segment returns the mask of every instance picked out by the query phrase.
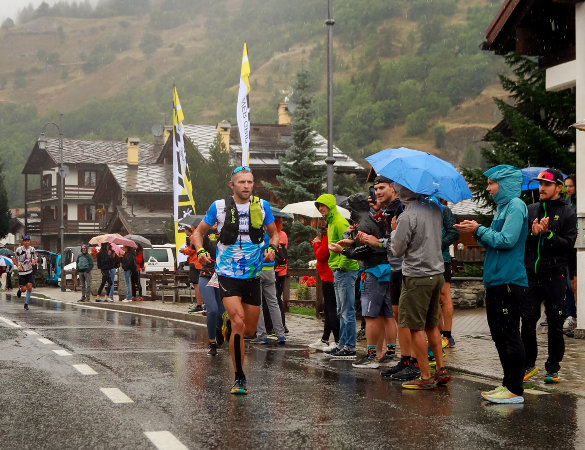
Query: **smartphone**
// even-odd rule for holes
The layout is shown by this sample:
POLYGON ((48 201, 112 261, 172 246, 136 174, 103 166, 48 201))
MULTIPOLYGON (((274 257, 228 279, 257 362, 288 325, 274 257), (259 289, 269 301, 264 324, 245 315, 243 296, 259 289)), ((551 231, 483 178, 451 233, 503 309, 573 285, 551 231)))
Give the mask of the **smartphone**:
POLYGON ((369 194, 371 198, 373 204, 375 204, 377 203, 376 192, 374 188, 374 186, 370 186, 369 189, 369 194))

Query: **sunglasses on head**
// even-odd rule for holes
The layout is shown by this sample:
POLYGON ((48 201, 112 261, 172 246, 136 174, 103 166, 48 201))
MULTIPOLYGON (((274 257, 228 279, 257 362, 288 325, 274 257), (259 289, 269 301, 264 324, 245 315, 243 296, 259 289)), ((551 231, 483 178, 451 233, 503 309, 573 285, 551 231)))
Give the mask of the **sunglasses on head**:
POLYGON ((242 171, 252 172, 251 171, 250 167, 246 166, 238 166, 233 170, 232 175, 242 171))

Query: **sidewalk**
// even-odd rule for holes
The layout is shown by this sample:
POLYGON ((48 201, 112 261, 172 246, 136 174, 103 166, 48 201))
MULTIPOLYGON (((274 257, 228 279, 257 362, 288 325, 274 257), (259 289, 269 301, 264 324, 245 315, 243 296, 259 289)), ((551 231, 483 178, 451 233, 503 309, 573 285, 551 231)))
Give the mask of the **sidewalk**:
MULTIPOLYGON (((453 335, 456 341, 456 348, 446 349, 445 365, 454 371, 499 380, 503 377, 498 356, 490 335, 484 307, 467 310, 455 310, 453 322, 453 335)), ((585 340, 565 337, 565 353, 560 374, 562 383, 554 385, 545 385, 543 381, 545 371, 544 364, 547 354, 547 328, 538 325, 538 335, 539 355, 537 366, 540 372, 531 382, 531 388, 548 391, 557 391, 585 397, 585 386, 580 375, 585 374, 585 340)), ((117 301, 113 303, 81 303, 77 305, 109 309, 156 316, 205 324, 206 318, 200 314, 188 314, 189 303, 173 303, 169 301, 163 303, 159 300, 127 303, 117 301)), ((286 338, 291 344, 299 346, 307 345, 317 340, 322 335, 323 325, 321 321, 313 317, 294 314, 286 314, 287 327, 290 331, 286 338)), ((53 287, 42 287, 33 291, 33 297, 46 298, 73 304, 80 298, 80 292, 63 292, 53 287)), ((365 341, 358 341, 358 351, 365 351, 365 341)))

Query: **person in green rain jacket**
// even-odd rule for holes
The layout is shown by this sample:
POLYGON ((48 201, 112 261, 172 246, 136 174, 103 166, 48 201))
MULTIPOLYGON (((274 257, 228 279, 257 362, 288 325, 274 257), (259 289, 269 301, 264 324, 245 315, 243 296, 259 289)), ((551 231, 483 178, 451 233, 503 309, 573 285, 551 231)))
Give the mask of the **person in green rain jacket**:
POLYGON ((354 305, 355 301, 355 287, 359 266, 357 261, 348 258, 341 253, 342 248, 336 243, 343 239, 343 234, 349 226, 348 222, 337 210, 335 197, 331 194, 323 194, 316 199, 315 205, 328 224, 327 233, 330 249, 329 265, 334 275, 334 284, 337 306, 337 311, 340 321, 340 335, 339 346, 324 353, 332 358, 337 359, 355 359, 356 353, 356 321, 354 305))

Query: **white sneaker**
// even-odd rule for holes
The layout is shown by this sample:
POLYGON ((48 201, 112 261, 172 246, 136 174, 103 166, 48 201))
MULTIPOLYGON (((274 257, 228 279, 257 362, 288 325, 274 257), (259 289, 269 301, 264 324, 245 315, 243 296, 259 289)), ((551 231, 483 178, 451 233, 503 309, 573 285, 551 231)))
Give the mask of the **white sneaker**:
POLYGON ((327 348, 322 351, 328 350, 332 350, 339 347, 339 344, 333 341, 329 344, 328 348, 327 348))
POLYGON ((563 326, 563 330, 573 330, 575 329, 577 324, 575 318, 571 317, 573 316, 568 316, 564 322, 563 326))
POLYGON ((317 340, 317 341, 309 345, 309 348, 314 349, 319 351, 323 351, 328 349, 330 348, 330 344, 324 342, 320 339, 317 340))
POLYGON ((124 299, 121 301, 125 302, 129 302, 130 303, 133 301, 130 299, 124 299))

